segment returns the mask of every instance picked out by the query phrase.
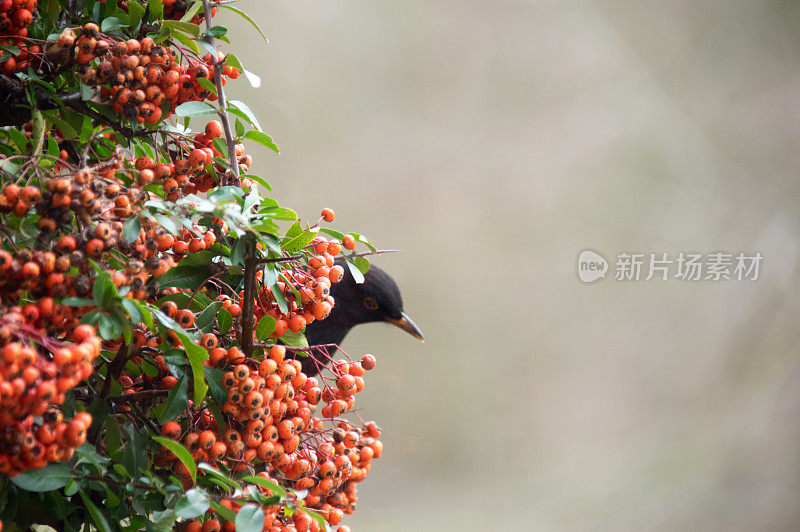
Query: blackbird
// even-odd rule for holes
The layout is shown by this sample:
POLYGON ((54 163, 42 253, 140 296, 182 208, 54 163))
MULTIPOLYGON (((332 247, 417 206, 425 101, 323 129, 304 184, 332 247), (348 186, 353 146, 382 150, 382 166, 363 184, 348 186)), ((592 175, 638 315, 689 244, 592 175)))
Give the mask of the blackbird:
MULTIPOLYGON (((335 301, 331 313, 324 320, 314 321, 306 326, 305 334, 310 346, 330 344, 340 345, 350 329, 359 324, 374 322, 386 322, 396 326, 424 342, 424 338, 419 328, 403 310, 403 303, 399 288, 393 278, 385 271, 373 263, 365 275, 363 284, 356 282, 344 261, 336 261, 344 267, 344 275, 341 281, 331 286, 331 293, 335 301)), ((300 357, 304 373, 310 377, 318 373, 317 366, 311 357, 300 357)), ((311 355, 323 364, 329 362, 321 350, 312 350, 311 355)), ((329 348, 328 353, 335 358, 334 350, 329 348)))

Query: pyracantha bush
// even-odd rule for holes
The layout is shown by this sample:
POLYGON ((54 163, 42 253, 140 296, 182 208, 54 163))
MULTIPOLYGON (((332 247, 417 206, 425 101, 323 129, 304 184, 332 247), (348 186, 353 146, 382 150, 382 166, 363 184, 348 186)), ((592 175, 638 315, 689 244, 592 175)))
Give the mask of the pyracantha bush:
POLYGON ((0 6, 0 292, 0 514, 8 529, 45 523, 59 530, 78 530, 89 521, 97 530, 349 530, 339 522, 356 509, 357 488, 382 452, 379 427, 352 412, 366 372, 376 365, 372 354, 353 360, 335 346, 308 346, 303 333, 307 324, 326 318, 336 304, 330 288, 343 278, 345 266, 359 279, 370 265, 363 256, 376 251, 365 237, 320 226, 333 221, 333 210, 323 209, 318 220, 305 223, 270 196, 270 183, 250 171, 253 160, 245 145, 252 141, 278 151, 245 102, 226 99, 224 84, 243 73, 254 86, 260 82, 232 53, 216 49, 216 41, 228 42, 226 28, 212 24, 218 7, 251 18, 227 2, 190 1, 2 0, 0 6), (212 117, 192 132, 193 117, 212 117), (357 242, 369 249, 355 253, 357 242))

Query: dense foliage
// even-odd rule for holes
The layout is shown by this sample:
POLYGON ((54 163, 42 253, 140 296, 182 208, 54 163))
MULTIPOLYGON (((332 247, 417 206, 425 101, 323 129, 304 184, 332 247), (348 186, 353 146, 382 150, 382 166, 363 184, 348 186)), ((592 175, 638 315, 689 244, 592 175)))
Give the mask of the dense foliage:
POLYGON ((359 233, 344 234, 319 224, 333 222, 333 211, 324 208, 318 221, 306 222, 272 198, 268 181, 249 173, 253 158, 245 152, 247 141, 278 149, 245 102, 225 98, 225 83, 242 75, 256 87, 260 82, 232 53, 216 49, 220 41, 229 44, 226 28, 212 23, 217 9, 228 9, 256 27, 253 19, 227 1, 189 0, 0 0, 0 297, 0 517, 9 530, 43 523, 59 530, 271 530, 348 530, 340 521, 355 510, 358 485, 382 450, 379 427, 351 412, 375 359, 370 354, 354 361, 334 345, 309 348, 302 331, 309 322, 325 319, 335 303, 329 292, 347 268, 361 281, 374 246, 359 233), (317 349, 317 376, 305 375, 298 359, 317 349))

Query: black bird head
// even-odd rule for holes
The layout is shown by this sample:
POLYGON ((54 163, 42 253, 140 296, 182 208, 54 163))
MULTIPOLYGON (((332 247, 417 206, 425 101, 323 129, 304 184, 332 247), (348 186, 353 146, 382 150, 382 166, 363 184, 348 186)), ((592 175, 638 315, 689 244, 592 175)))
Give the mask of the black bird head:
POLYGON ((419 328, 404 312, 402 298, 397 284, 389 274, 379 267, 373 264, 367 272, 363 283, 356 283, 344 261, 336 261, 344 267, 345 274, 341 281, 332 285, 331 293, 335 301, 334 306, 329 316, 323 320, 313 322, 306 327, 305 335, 311 345, 340 344, 351 328, 360 324, 374 322, 386 322, 396 326, 422 341, 424 338, 419 328))

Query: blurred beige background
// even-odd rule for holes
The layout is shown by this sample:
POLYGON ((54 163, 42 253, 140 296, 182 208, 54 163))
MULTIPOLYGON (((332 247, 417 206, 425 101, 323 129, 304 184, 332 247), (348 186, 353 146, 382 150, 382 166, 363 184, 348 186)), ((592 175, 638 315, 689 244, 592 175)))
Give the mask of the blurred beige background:
POLYGON ((283 151, 279 157, 255 146, 256 169, 271 181, 278 199, 312 219, 324 205, 336 209, 338 229, 362 231, 381 247, 404 250, 378 259, 400 282, 409 312, 429 338, 424 345, 385 325, 363 326, 343 344, 351 355, 374 352, 380 361, 360 399, 365 415, 383 425, 386 452, 360 490, 360 510, 346 521, 355 531, 512 530, 554 531, 797 530, 800 525, 800 299, 798 293, 800 173, 800 4, 794 1, 644 1, 314 0, 240 0, 272 40, 265 48, 253 30, 227 14, 243 62, 264 79, 259 91, 241 81, 229 86, 234 97, 250 102, 283 151), (619 252, 760 251, 765 258, 758 282, 603 281, 585 286, 576 277, 576 256, 589 246, 613 260, 619 252))

